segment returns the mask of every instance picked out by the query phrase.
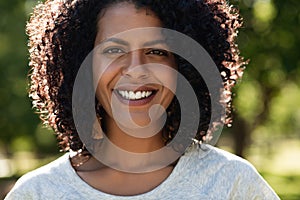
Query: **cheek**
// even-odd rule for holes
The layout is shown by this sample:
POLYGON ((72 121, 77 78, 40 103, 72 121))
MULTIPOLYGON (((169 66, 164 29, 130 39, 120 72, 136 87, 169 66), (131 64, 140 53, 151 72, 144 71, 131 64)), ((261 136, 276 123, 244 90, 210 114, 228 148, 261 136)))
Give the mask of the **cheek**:
POLYGON ((168 74, 164 74, 162 77, 164 81, 164 87, 168 88, 171 92, 175 93, 177 84, 177 72, 174 71, 174 72, 168 74))
POLYGON ((102 95, 102 93, 106 94, 110 90, 113 88, 114 84, 118 79, 120 72, 119 67, 114 63, 109 63, 100 61, 100 59, 94 59, 93 62, 93 80, 94 88, 96 88, 96 91, 97 97, 101 95, 102 95))
POLYGON ((95 95, 99 103, 106 113, 111 113, 111 93, 109 89, 107 87, 107 80, 102 78, 101 78, 99 82, 98 83, 96 90, 95 95))
MULTIPOLYGON (((102 105, 105 104, 105 99, 109 98, 110 86, 111 80, 112 82, 111 76, 112 78, 112 73, 108 70, 107 70, 102 73, 94 73, 94 86, 96 89, 96 96, 98 100, 102 105)), ((96 71, 98 70, 97 68, 96 71)))
POLYGON ((170 68, 166 74, 165 80, 167 81, 170 87, 168 88, 171 90, 172 94, 172 96, 174 96, 176 92, 178 76, 178 69, 176 61, 175 63, 175 59, 174 56, 171 63, 169 63, 171 67, 170 68))
POLYGON ((109 81, 109 79, 112 79, 115 75, 117 73, 117 69, 115 65, 110 59, 106 59, 105 57, 98 54, 99 53, 94 53, 93 58, 93 65, 92 63, 93 69, 93 83, 95 87, 99 85, 100 79, 101 79, 102 84, 107 84, 109 81))
POLYGON ((103 85, 99 80, 99 84, 97 85, 96 92, 96 97, 100 104, 103 105, 104 105, 104 90, 103 85))
POLYGON ((94 77, 98 80, 93 81, 96 83, 96 93, 97 97, 100 96, 108 95, 111 91, 113 88, 113 80, 114 74, 110 73, 108 70, 104 72, 101 77, 94 77))
POLYGON ((154 67, 152 73, 156 75, 155 76, 160 82, 163 87, 170 90, 174 95, 175 93, 177 84, 177 80, 178 72, 174 66, 176 66, 176 64, 174 63, 167 63, 160 65, 154 67))

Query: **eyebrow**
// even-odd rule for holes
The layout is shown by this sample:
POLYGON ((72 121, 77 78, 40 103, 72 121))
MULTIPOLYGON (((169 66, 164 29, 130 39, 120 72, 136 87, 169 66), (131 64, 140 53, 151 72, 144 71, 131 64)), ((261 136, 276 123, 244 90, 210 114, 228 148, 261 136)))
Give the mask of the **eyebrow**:
POLYGON ((99 44, 103 44, 108 42, 112 42, 123 45, 129 46, 129 43, 124 40, 117 38, 110 38, 106 39, 99 44))
POLYGON ((150 46, 158 44, 167 44, 165 40, 163 39, 157 39, 159 40, 155 40, 147 42, 142 45, 145 47, 150 46))
MULTIPOLYGON (((116 38, 112 37, 114 38, 109 38, 101 42, 100 44, 103 44, 108 42, 112 42, 123 45, 127 46, 131 45, 126 41, 125 40, 118 38, 116 38)), ((163 39, 159 39, 150 41, 144 43, 143 46, 144 47, 150 46, 158 44, 167 44, 165 40, 163 39)))

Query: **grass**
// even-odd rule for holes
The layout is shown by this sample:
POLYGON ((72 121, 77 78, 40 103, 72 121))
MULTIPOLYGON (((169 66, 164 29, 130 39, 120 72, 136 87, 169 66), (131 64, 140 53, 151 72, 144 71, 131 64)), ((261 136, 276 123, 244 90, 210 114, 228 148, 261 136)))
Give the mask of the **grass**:
POLYGON ((286 200, 300 200, 300 175, 295 175, 291 174, 283 175, 274 174, 269 172, 260 172, 261 174, 265 179, 271 186, 280 197, 281 199, 286 200))
POLYGON ((296 139, 292 139, 288 140, 277 140, 269 141, 268 144, 264 143, 260 143, 259 145, 254 145, 249 149, 248 154, 248 158, 250 162, 254 165, 265 179, 280 197, 281 199, 286 200, 300 200, 300 141, 296 139))

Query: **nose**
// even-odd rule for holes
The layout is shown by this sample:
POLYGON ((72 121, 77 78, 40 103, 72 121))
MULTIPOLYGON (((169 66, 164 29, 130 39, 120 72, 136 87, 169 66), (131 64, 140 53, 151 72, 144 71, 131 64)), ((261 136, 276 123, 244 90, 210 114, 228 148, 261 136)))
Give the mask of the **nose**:
POLYGON ((146 64, 146 60, 145 55, 143 50, 137 50, 130 52, 128 55, 126 65, 122 70, 122 75, 127 77, 131 79, 144 79, 148 77, 149 75, 149 71, 145 65, 146 64))

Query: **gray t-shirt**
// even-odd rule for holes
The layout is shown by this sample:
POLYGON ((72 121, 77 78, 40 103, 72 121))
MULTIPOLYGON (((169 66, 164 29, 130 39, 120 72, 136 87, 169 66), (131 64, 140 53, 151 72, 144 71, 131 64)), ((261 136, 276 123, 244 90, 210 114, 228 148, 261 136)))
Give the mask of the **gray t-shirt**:
POLYGON ((14 187, 6 197, 5 200, 18 199, 32 199, 37 200, 58 199, 63 200, 67 199, 74 200, 78 199, 93 200, 105 199, 112 200, 118 199, 125 200, 170 199, 207 200, 229 199, 246 200, 257 199, 275 200, 279 198, 251 164, 243 159, 227 152, 209 145, 201 145, 201 148, 197 147, 191 148, 181 157, 169 177, 151 191, 139 195, 129 196, 118 196, 105 193, 95 189, 81 179, 71 165, 69 158, 69 153, 50 163, 23 176, 18 180, 14 187))

